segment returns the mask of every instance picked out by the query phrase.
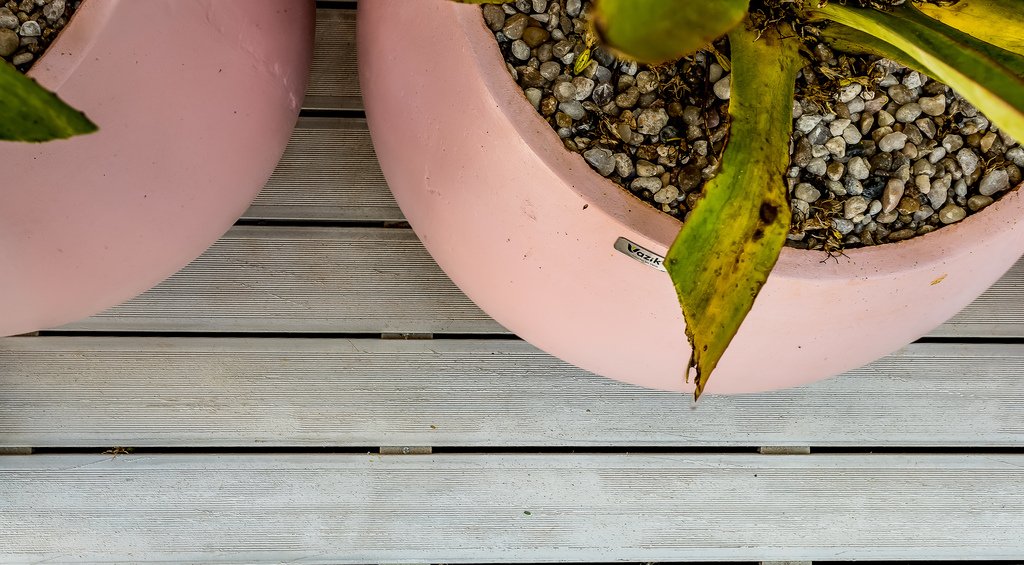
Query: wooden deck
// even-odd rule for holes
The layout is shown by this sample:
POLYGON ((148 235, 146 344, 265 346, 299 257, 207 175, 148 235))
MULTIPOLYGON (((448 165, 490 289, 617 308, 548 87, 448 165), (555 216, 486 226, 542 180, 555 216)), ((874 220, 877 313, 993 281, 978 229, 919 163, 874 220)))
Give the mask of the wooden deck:
POLYGON ((373 157, 355 75, 352 4, 321 2, 314 78, 303 116, 277 172, 238 226, 192 265, 143 296, 95 317, 35 336, 0 339, 0 563, 302 563, 306 564, 929 560, 1024 559, 1024 263, 930 337, 860 370, 803 388, 769 394, 704 398, 696 409, 684 398, 607 381, 566 365, 517 339, 480 311, 446 279, 402 221, 373 157))

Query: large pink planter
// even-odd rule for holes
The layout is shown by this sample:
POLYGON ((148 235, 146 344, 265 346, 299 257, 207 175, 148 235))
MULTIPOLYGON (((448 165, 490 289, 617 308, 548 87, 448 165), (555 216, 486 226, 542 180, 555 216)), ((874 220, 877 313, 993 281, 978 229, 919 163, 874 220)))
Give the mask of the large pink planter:
POLYGON ((311 0, 86 0, 55 44, 29 73, 87 115, 101 127, 98 134, 38 145, 0 142, 0 336, 56 326, 94 313, 136 295, 179 269, 213 243, 244 211, 270 175, 286 145, 303 98, 312 51, 314 4, 311 0))
MULTIPOLYGON (((580 367, 622 381, 660 389, 692 391, 681 371, 689 355, 682 317, 667 275, 612 248, 620 236, 663 255, 680 227, 677 221, 656 211, 593 172, 580 156, 564 150, 556 135, 528 103, 510 77, 478 7, 456 5, 446 0, 373 0, 359 4, 358 35, 361 83, 373 139, 384 173, 404 213, 434 258, 464 292, 499 322, 537 346, 580 367)), ((918 338, 956 313, 1001 276, 1024 251, 1024 202, 1017 191, 959 224, 906 242, 848 251, 849 259, 822 262, 823 252, 786 250, 707 389, 711 394, 763 391, 808 383, 866 364, 918 338)))

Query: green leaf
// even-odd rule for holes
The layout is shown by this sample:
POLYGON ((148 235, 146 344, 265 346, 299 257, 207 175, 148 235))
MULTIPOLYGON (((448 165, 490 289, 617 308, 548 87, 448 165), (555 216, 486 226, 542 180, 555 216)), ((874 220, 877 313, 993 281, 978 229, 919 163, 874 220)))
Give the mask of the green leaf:
POLYGON ((0 140, 39 142, 67 138, 96 131, 97 127, 80 112, 67 105, 54 94, 42 87, 7 63, 0 61, 0 140))
POLYGON ((747 11, 749 0, 684 1, 678 0, 598 0, 594 6, 593 16, 596 31, 604 43, 627 57, 648 63, 658 63, 675 60, 699 50, 727 33, 742 21, 747 11))
POLYGON ((699 397, 718 362, 738 330, 778 258, 790 226, 790 208, 784 176, 790 162, 789 151, 795 76, 803 64, 798 52, 799 44, 796 38, 781 39, 776 32, 766 32, 759 40, 756 33, 740 25, 729 34, 733 68, 730 107, 731 127, 719 174, 705 185, 703 196, 684 223, 666 258, 666 267, 675 285, 686 322, 686 332, 693 349, 689 367, 696 367, 695 397, 699 397))
POLYGON ((927 3, 919 3, 920 10, 929 16, 985 42, 1024 56, 1024 8, 1019 0, 959 0, 955 5, 943 6, 927 3))
POLYGON ((889 44, 881 41, 870 35, 855 29, 837 23, 831 22, 826 28, 821 31, 820 38, 836 50, 847 53, 854 53, 874 55, 896 61, 917 71, 929 74, 929 70, 910 56, 889 44))
POLYGON ((821 7, 808 10, 815 16, 832 20, 870 35, 892 46, 896 54, 903 52, 910 60, 896 60, 910 66, 924 67, 927 74, 951 87, 982 111, 1000 127, 1016 139, 1024 139, 1024 79, 1021 75, 1024 68, 1024 57, 985 43, 927 16, 907 3, 886 12, 877 10, 852 8, 831 3, 821 7))

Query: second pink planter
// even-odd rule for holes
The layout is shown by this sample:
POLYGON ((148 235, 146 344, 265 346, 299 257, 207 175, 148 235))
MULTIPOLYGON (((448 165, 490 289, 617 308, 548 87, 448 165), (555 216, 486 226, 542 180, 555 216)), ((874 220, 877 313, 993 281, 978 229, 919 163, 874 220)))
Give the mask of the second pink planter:
MULTIPOLYGON (((682 317, 668 275, 628 255, 632 241, 634 254, 664 255, 679 229, 678 221, 649 207, 590 169, 579 155, 568 152, 512 80, 478 7, 457 5, 447 0, 376 0, 360 3, 358 26, 361 83, 374 144, 386 178, 408 220, 435 259, 458 286, 496 320, 535 345, 582 368, 626 382, 659 389, 693 391, 682 375, 689 353, 682 317)), ((994 283, 1024 252, 1024 201, 1016 190, 962 223, 905 242, 851 250, 840 261, 822 261, 824 253, 785 249, 773 273, 706 390, 710 393, 737 393, 769 390, 803 384, 853 369, 896 350, 945 321, 994 283)))
POLYGON ((314 3, 308 0, 85 0, 61 35, 29 73, 99 124, 99 133, 45 144, 0 143, 0 336, 57 326, 102 310, 146 290, 196 257, 231 226, 266 182, 286 146, 303 98, 312 54, 314 3))

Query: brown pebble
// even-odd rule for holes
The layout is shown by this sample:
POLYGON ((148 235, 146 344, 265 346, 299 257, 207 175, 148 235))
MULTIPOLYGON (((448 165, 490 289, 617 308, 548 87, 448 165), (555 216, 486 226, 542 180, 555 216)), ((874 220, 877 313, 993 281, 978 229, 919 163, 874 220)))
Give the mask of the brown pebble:
POLYGON ((896 209, 902 214, 912 214, 921 209, 921 205, 918 199, 914 197, 905 196, 905 197, 901 199, 896 209))
POLYGON ((538 27, 529 27, 523 32, 522 39, 531 49, 536 48, 545 42, 549 38, 550 34, 545 29, 538 27))

